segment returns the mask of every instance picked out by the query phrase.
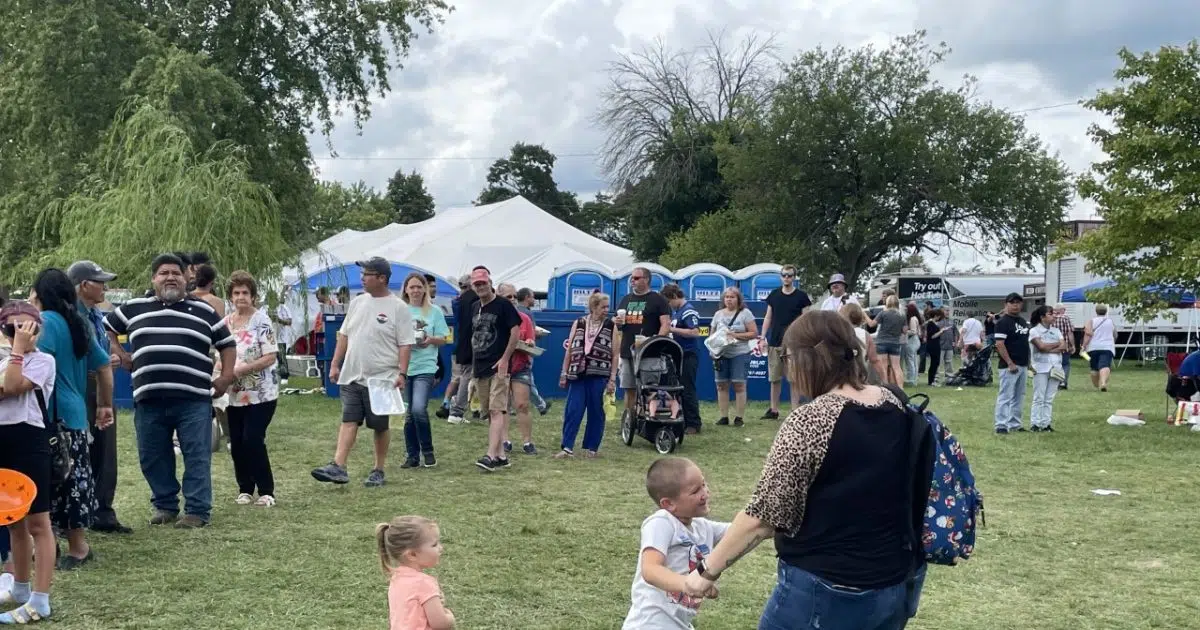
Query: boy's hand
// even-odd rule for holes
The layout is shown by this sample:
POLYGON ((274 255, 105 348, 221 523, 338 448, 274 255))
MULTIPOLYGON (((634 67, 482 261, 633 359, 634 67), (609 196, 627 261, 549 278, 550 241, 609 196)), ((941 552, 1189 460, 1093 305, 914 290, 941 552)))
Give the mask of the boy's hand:
POLYGON ((694 597, 704 597, 711 589, 715 588, 715 583, 701 576, 698 571, 694 571, 685 577, 685 592, 694 597))
POLYGON ((704 597, 710 599, 717 599, 719 596, 719 590, 716 584, 713 584, 709 589, 709 590, 705 592, 704 597))

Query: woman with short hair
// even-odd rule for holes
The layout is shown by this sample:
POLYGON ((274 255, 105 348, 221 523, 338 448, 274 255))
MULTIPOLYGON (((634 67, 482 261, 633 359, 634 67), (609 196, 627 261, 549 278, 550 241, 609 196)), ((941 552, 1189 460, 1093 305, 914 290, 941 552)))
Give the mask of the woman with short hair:
POLYGON ((236 342, 235 380, 228 390, 228 417, 230 450, 239 491, 234 503, 241 505, 253 504, 262 507, 276 506, 274 478, 266 443, 266 433, 276 411, 280 381, 277 369, 278 347, 270 317, 255 306, 258 296, 258 287, 254 278, 246 271, 236 271, 229 276, 228 293, 234 308, 223 320, 236 342))
POLYGON ((886 368, 880 375, 884 382, 902 387, 904 383, 901 361, 902 349, 906 332, 906 317, 900 312, 898 299, 893 294, 886 299, 885 307, 874 319, 877 329, 875 340, 875 345, 878 352, 883 358, 886 368))
POLYGON ((1092 318, 1085 326, 1083 342, 1083 346, 1089 356, 1090 374, 1093 386, 1103 392, 1107 392, 1113 359, 1115 355, 1115 340, 1116 334, 1114 321, 1108 317, 1108 306, 1104 304, 1096 304, 1095 309, 1096 317, 1092 318))

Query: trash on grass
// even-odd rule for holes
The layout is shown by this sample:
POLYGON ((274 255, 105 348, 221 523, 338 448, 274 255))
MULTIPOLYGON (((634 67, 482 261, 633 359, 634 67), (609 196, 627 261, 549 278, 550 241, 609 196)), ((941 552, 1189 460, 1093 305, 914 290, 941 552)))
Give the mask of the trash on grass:
POLYGON ((1091 492, 1096 495, 1101 496, 1121 496, 1121 492, 1119 490, 1111 489, 1093 489, 1091 492))

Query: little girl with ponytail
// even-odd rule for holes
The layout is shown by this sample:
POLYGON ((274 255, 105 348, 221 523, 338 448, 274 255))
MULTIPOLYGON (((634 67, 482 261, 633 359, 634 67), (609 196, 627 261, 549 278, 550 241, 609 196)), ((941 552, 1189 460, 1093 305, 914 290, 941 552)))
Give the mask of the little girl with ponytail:
POLYGON ((450 610, 444 606, 444 598, 437 580, 423 571, 438 565, 442 551, 439 528, 433 520, 418 516, 400 516, 376 526, 376 535, 381 565, 390 578, 388 594, 389 608, 389 626, 391 630, 448 630, 455 627, 455 619, 450 610))

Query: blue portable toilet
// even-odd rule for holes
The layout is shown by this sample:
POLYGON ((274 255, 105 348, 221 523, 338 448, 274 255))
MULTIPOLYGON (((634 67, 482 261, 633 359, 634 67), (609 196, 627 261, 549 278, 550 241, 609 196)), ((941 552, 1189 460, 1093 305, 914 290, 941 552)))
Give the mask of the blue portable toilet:
POLYGON ((737 286, 733 272, 721 265, 713 263, 697 263, 678 270, 675 274, 681 289, 688 300, 694 302, 720 302, 725 290, 731 286, 737 286))
POLYGON ((771 291, 782 286, 782 280, 780 276, 781 265, 773 263, 761 263, 751 265, 734 272, 733 276, 738 283, 746 301, 761 302, 766 300, 771 291))
POLYGON ((589 298, 596 291, 609 294, 613 292, 614 278, 611 270, 596 262, 577 262, 555 268, 549 283, 547 302, 548 310, 586 312, 589 298))
POLYGON ((614 289, 612 297, 613 309, 630 291, 630 280, 634 268, 642 267, 648 269, 651 274, 650 288, 654 291, 661 291, 666 284, 675 282, 676 278, 674 273, 665 267, 654 263, 635 263, 614 273, 614 289))

